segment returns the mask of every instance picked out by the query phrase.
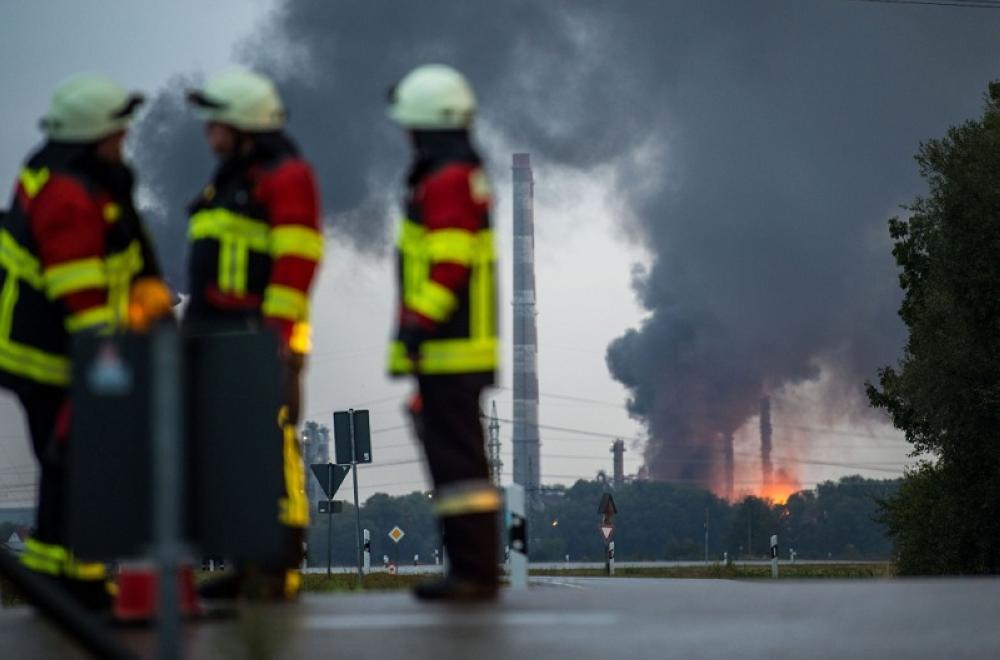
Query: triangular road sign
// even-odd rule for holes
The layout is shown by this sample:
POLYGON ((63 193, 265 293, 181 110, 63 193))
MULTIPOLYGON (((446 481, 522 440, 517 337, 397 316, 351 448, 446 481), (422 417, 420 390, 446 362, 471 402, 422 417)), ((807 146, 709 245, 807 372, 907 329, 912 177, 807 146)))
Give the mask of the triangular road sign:
POLYGON ((332 498, 344 480, 351 467, 350 465, 340 465, 329 463, 320 463, 311 465, 312 472, 320 484, 328 498, 332 498))
POLYGON ((601 534, 603 541, 607 544, 609 543, 613 535, 615 527, 611 524, 604 523, 597 526, 601 534))

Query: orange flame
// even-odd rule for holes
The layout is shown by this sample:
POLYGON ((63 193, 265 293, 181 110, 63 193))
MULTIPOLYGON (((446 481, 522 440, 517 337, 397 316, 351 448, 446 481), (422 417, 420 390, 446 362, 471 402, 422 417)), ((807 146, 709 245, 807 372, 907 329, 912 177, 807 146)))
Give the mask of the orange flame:
POLYGON ((762 485, 758 492, 758 496, 762 498, 771 500, 778 504, 785 504, 791 495, 802 490, 802 485, 797 479, 784 469, 779 468, 775 472, 771 483, 766 486, 762 485))

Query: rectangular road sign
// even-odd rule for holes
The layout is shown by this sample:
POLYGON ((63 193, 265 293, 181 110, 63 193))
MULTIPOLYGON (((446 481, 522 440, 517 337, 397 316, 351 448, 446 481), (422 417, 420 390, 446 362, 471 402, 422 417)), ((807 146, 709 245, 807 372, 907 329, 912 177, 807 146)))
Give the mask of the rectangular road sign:
POLYGON ((326 514, 331 513, 335 514, 343 512, 343 501, 327 500, 318 500, 318 512, 321 514, 326 514), (332 506, 332 513, 331 510, 331 504, 332 506))
POLYGON ((313 473, 323 489, 328 498, 332 498, 343 482, 350 469, 350 465, 339 465, 328 463, 317 463, 310 466, 313 473))
POLYGON ((359 464, 372 463, 372 455, 369 410, 355 410, 351 411, 334 411, 333 422, 336 464, 352 464, 352 457, 359 464), (352 425, 354 446, 352 454, 351 436, 352 425))

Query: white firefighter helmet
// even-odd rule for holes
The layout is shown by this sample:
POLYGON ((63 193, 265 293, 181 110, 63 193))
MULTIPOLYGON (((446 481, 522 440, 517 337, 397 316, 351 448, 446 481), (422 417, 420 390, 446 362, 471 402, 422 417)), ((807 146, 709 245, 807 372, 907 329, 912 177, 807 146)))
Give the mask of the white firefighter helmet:
POLYGON ((408 128, 420 130, 462 129, 470 126, 476 110, 476 100, 471 87, 463 75, 451 67, 440 64, 427 64, 418 67, 406 75, 390 90, 388 115, 395 121, 408 128))
POLYGON ((220 75, 208 81, 203 88, 188 91, 187 99, 198 108, 201 119, 225 124, 246 132, 267 132, 279 130, 284 126, 286 118, 284 107, 273 82, 263 75, 248 70, 235 70, 220 75))
POLYGON ((126 129, 131 121, 136 109, 144 101, 141 94, 127 91, 112 79, 100 74, 86 73, 76 75, 62 82, 54 91, 48 111, 40 121, 40 126, 48 138, 54 141, 80 143, 92 142, 126 129))

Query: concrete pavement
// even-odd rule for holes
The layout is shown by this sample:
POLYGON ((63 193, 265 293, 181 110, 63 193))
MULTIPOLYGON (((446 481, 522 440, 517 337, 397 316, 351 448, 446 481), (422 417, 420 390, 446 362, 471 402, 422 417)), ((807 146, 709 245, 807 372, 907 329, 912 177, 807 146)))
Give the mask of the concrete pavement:
MULTIPOLYGON (((532 588, 523 592, 506 592, 494 606, 427 606, 400 592, 307 596, 298 605, 245 608, 240 618, 189 624, 185 631, 186 658, 319 658, 496 659, 623 658, 894 658, 1000 658, 1000 579, 809 581, 754 581, 555 577, 535 579, 532 588)), ((0 612, 0 656, 7 658, 47 658, 80 657, 28 608, 0 612)), ((122 630, 118 636, 146 657, 153 656, 154 640, 147 630, 122 630)))

